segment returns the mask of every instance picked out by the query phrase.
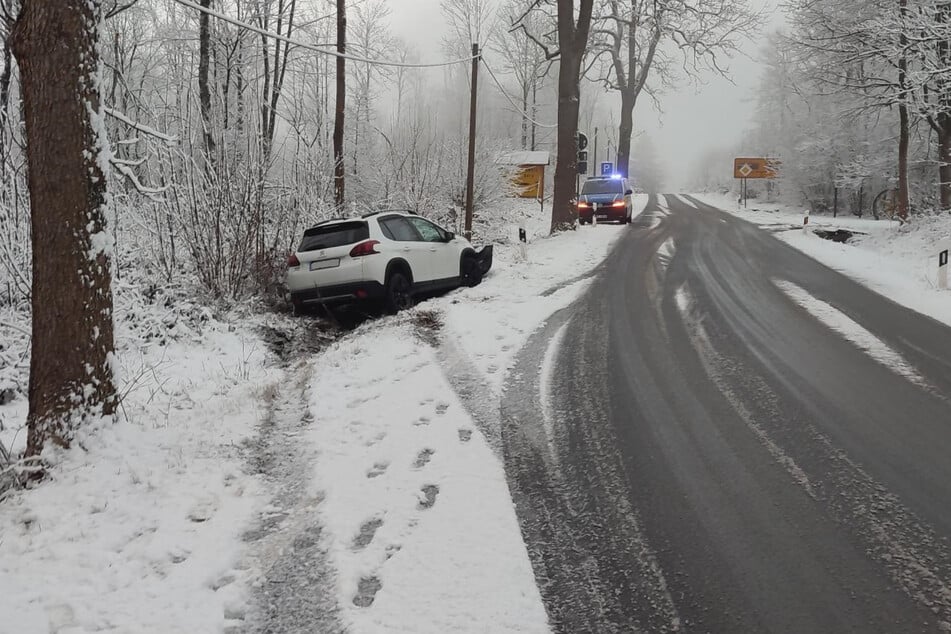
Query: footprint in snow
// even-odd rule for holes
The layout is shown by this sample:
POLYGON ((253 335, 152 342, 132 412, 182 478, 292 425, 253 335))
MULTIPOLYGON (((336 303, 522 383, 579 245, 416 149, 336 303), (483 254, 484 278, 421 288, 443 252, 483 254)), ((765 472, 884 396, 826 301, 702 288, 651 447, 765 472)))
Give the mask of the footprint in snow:
POLYGON ((427 465, 430 461, 435 452, 434 450, 429 448, 425 448, 419 452, 415 461, 414 466, 417 470, 427 465))
POLYGON ((380 432, 375 436, 365 441, 364 446, 371 447, 377 444, 381 441, 386 437, 386 432, 380 432))
POLYGON ((421 416, 414 424, 416 426, 423 426, 428 425, 431 421, 430 417, 425 416, 421 416))
POLYGON ((440 415, 441 415, 445 414, 449 407, 449 403, 442 402, 436 405, 436 413, 440 415))
POLYGON ((472 435, 472 430, 465 428, 460 428, 458 431, 459 440, 462 442, 470 442, 472 435))
POLYGON ((422 487, 418 496, 418 508, 421 510, 431 509, 435 504, 437 496, 439 492, 439 487, 436 485, 426 485, 422 487))
POLYGON ((378 462, 373 465, 373 467, 366 473, 366 477, 369 479, 375 478, 385 473, 389 465, 388 463, 384 462, 378 462))
POLYGON ((381 581, 375 576, 361 578, 358 584, 358 590, 353 599, 353 604, 359 607, 367 607, 371 606, 375 599, 376 595, 382 587, 381 581))
POLYGON ((373 540, 377 531, 383 524, 382 518, 376 517, 368 520, 362 524, 358 533, 353 539, 352 550, 357 551, 361 550, 367 547, 373 540))

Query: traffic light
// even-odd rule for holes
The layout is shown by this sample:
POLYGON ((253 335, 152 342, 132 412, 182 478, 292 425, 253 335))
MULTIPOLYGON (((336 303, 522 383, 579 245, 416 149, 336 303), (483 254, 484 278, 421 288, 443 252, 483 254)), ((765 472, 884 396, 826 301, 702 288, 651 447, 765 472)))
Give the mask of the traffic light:
POLYGON ((588 139, 586 135, 579 132, 577 136, 577 146, 578 150, 577 161, 577 174, 587 174, 588 169, 587 164, 588 154, 586 150, 588 143, 588 139))

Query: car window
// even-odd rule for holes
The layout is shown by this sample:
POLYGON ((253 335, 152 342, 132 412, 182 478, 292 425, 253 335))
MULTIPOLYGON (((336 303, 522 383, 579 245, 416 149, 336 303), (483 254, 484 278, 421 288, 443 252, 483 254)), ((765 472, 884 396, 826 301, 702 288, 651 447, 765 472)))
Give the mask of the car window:
POLYGON ((394 216, 379 221, 386 237, 398 241, 420 241, 420 237, 413 227, 405 218, 394 216))
POLYGON ((365 221, 353 221, 351 222, 340 222, 317 226, 306 230, 298 248, 298 252, 306 252, 348 245, 356 243, 369 238, 369 227, 365 221))
POLYGON ((413 217, 409 219, 409 220, 417 230, 422 237, 423 240, 429 242, 444 242, 444 232, 435 225, 425 219, 413 217))
POLYGON ((622 181, 618 179, 588 179, 583 185, 582 194, 596 195, 601 194, 622 194, 624 190, 622 181))
POLYGON ((382 232, 386 238, 392 240, 396 240, 395 236, 386 223, 381 221, 379 224, 382 232))

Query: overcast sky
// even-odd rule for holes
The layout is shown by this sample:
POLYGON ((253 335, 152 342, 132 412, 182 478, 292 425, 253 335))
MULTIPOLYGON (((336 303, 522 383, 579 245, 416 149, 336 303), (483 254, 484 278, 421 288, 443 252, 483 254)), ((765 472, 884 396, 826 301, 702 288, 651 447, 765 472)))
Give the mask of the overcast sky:
MULTIPOLYGON (((763 45, 766 33, 783 25, 783 18, 777 0, 750 0, 754 6, 770 11, 770 20, 758 39, 747 42, 743 51, 748 58, 740 56, 730 62, 733 83, 712 74, 703 78, 700 87, 686 82, 662 96, 663 114, 656 113, 648 98, 639 102, 635 115, 635 132, 645 132, 650 135, 665 165, 670 186, 678 184, 678 175, 689 169, 699 153, 711 148, 731 147, 739 141, 754 106, 751 96, 758 82, 759 74, 756 60, 763 45)), ((441 43, 446 27, 440 11, 440 0, 390 0, 394 34, 415 45, 424 61, 442 59, 441 43)), ((612 94, 601 98, 605 112, 615 110, 612 94)), ((609 123, 601 116, 602 125, 609 123)))

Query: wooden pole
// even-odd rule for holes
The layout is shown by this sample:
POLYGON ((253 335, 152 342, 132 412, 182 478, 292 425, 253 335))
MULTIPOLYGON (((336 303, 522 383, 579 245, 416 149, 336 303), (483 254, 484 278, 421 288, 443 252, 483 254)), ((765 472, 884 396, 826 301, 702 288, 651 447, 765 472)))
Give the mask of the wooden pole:
MULTIPOLYGON (((346 87, 346 73, 345 58, 338 56, 336 60, 336 77, 335 118, 333 136, 334 168, 334 200, 337 213, 342 214, 345 201, 344 139, 346 87)), ((346 32, 347 28, 346 9, 346 0, 337 0, 337 52, 342 54, 346 53, 346 32)))
POLYGON ((465 212, 465 238, 471 241, 472 231, 474 200, 474 190, 477 110, 477 93, 478 71, 480 59, 479 45, 475 42, 472 46, 472 63, 470 109, 468 155, 465 212))

